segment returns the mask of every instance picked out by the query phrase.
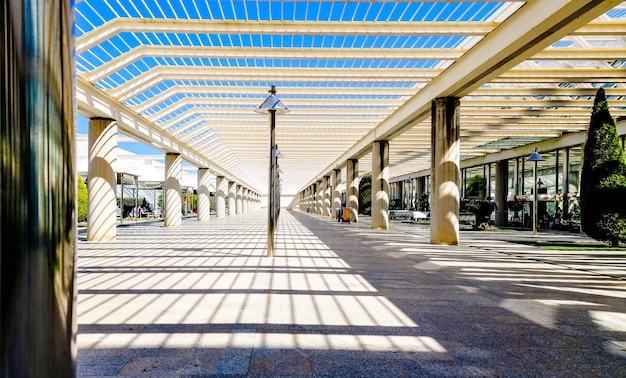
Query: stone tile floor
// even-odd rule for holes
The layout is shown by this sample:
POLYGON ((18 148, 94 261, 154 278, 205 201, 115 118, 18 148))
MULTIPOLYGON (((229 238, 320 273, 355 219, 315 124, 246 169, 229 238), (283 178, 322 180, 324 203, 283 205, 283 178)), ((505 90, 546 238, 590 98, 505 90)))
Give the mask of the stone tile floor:
MULTIPOLYGON (((160 222, 119 228, 116 243, 78 243, 78 349, 77 370, 80 377, 126 376, 131 377, 279 377, 626 377, 626 256, 621 252, 549 251, 513 242, 532 238, 529 232, 509 231, 487 232, 462 232, 460 246, 438 246, 429 244, 428 226, 396 222, 387 231, 370 229, 367 217, 350 224, 295 211, 282 211, 276 239, 276 258, 266 258, 267 214, 263 211, 201 222, 186 218, 179 228, 164 228, 160 222)), ((586 238, 572 234, 540 233, 537 239, 582 241, 586 238)))

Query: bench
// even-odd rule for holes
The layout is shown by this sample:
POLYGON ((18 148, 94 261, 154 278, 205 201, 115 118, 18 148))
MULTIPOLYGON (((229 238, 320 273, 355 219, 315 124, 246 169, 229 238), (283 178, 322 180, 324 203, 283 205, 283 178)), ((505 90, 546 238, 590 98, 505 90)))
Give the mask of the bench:
POLYGON ((390 210, 389 213, 389 218, 392 220, 407 219, 412 219, 413 211, 411 210, 390 210))
POLYGON ((140 208, 139 215, 140 218, 155 218, 155 212, 144 208, 140 208))

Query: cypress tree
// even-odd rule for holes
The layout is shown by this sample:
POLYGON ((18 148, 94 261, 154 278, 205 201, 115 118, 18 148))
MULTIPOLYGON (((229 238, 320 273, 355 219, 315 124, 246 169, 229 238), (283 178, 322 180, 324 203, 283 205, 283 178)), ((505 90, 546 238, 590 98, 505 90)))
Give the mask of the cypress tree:
POLYGON ((588 137, 584 150, 580 197, 581 223, 583 231, 589 236, 597 240, 608 241, 614 246, 626 241, 626 158, 613 120, 610 114, 604 90, 600 87, 596 94, 588 133, 588 137))

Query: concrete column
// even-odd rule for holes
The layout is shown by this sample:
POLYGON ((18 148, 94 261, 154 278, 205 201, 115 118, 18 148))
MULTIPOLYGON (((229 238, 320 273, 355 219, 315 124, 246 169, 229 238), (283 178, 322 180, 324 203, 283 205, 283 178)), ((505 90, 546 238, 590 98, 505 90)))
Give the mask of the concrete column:
POLYGON ((431 225, 430 229, 431 243, 436 244, 442 244, 455 245, 459 244, 459 217, 460 195, 459 191, 460 177, 460 147, 459 143, 460 102, 458 98, 451 97, 433 99, 432 106, 432 162, 431 171, 432 185, 431 208, 431 225))
POLYGON ((496 181, 495 186, 495 200, 498 206, 495 217, 495 225, 499 227, 506 225, 508 216, 507 202, 508 180, 508 160, 497 161, 495 168, 496 181))
POLYGON ((330 181, 330 176, 323 176, 322 181, 322 215, 327 217, 331 215, 331 209, 330 196, 331 192, 330 181))
POLYGON ((427 190, 426 185, 426 177, 422 176, 415 179, 417 181, 416 186, 417 184, 417 199, 418 205, 416 209, 421 210, 419 206, 419 202, 422 196, 426 191, 427 190))
POLYGON ((354 159, 349 159, 347 162, 347 183, 346 181, 347 189, 347 206, 351 208, 351 222, 358 222, 359 199, 358 201, 359 191, 358 160, 354 159))
POLYGON ((239 201, 240 203, 238 208, 242 214, 246 213, 246 194, 247 188, 246 188, 242 186, 240 190, 240 193, 238 193, 239 201))
POLYGON ((316 214, 317 214, 317 184, 313 184, 311 187, 311 213, 316 214))
POLYGON ((250 193, 250 190, 246 188, 244 188, 243 193, 243 212, 246 213, 250 212, 249 205, 250 198, 249 200, 250 193))
POLYGON ((236 194, 236 213, 238 214, 242 214, 243 212, 243 207, 242 209, 243 203, 243 188, 241 185, 237 185, 236 194))
POLYGON ((315 213, 318 215, 323 215, 324 199, 323 200, 324 194, 324 188, 322 188, 322 180, 317 180, 317 186, 315 187, 316 191, 316 207, 317 211, 315 213))
POLYGON ((569 184, 570 162, 570 149, 571 148, 567 147, 563 149, 562 174, 563 172, 562 188, 562 215, 567 214, 569 209, 569 184))
POLYGON ((228 182, 224 176, 217 176, 216 181, 216 192, 215 197, 216 217, 218 218, 225 217, 226 213, 226 200, 228 188, 228 182))
POLYGON ((118 128, 116 120, 101 118, 94 118, 89 121, 88 142, 89 157, 88 176, 88 218, 87 241, 112 241, 116 239, 117 179, 115 170, 117 158, 117 138, 118 128))
POLYGON ((252 193, 250 189, 247 189, 245 199, 246 197, 246 204, 245 209, 246 207, 246 212, 251 212, 251 197, 252 193))
POLYGON ((198 177, 198 191, 197 189, 198 197, 198 212, 197 221, 208 221, 210 218, 210 180, 211 176, 209 168, 199 168, 197 173, 198 177))
POLYGON ((313 183, 312 192, 312 203, 313 201, 312 210, 313 208, 312 213, 318 215, 320 214, 320 198, 319 200, 320 195, 319 190, 320 192, 320 183, 318 180, 314 185, 313 183))
POLYGON ((375 229, 388 229, 389 225, 389 145, 388 141, 375 141, 372 145, 372 166, 371 201, 371 227, 375 229))
POLYGON ((489 163, 483 166, 484 172, 484 176, 486 180, 486 185, 485 192, 487 199, 487 200, 491 200, 494 195, 491 191, 492 182, 491 178, 492 174, 491 167, 491 163, 489 163))
POLYGON ((181 192, 182 188, 181 184, 182 178, 182 158, 180 154, 176 153, 166 153, 165 160, 165 179, 163 191, 164 193, 164 227, 176 226, 180 226, 182 222, 182 207, 181 192))
POLYGON ((336 219, 338 211, 341 209, 341 194, 340 190, 341 180, 341 170, 336 168, 333 172, 333 182, 332 187, 333 191, 332 202, 332 212, 331 216, 336 219))
MULTIPOLYGON (((73 22, 74 2, 55 0, 32 0, 28 1, 4 1, 0 19, 3 61, 0 65, 0 197, 0 283, 1 292, 0 339, 2 352, 0 360, 0 377, 74 377, 76 373, 75 273, 77 177, 75 155, 75 74, 73 22)), ((116 218, 114 212, 105 216, 116 218)))
POLYGON ((514 162, 514 178, 513 182, 514 190, 514 195, 517 196, 521 194, 520 177, 520 159, 515 157, 514 162))
POLYGON ((236 213, 236 187, 237 187, 236 183, 232 181, 228 183, 228 208, 229 210, 228 215, 235 215, 236 213))

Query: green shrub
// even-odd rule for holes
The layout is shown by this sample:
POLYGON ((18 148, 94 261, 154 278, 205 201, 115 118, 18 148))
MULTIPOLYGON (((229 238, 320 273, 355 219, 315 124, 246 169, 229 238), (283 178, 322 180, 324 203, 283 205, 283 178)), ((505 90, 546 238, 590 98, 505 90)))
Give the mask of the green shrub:
POLYGON ((469 180, 467 185, 465 195, 466 198, 485 199, 486 195, 486 179, 481 175, 476 175, 469 180))
POLYGON ((77 218, 78 222, 83 222, 87 221, 88 215, 88 190, 86 185, 80 174, 78 174, 77 187, 77 218))
POLYGON ((588 134, 588 139, 584 149, 583 165, 581 179, 580 205, 582 230, 589 236, 597 240, 610 241, 614 246, 621 242, 626 242, 626 181, 626 160, 614 122, 610 114, 604 91, 601 87, 596 94, 588 134))
POLYGON ((424 192, 420 194, 418 201, 418 210, 423 211, 430 211, 429 193, 424 192))
MULTIPOLYGON (((137 200, 135 197, 124 197, 123 200, 122 218, 127 218, 131 216, 131 213, 133 209, 137 206, 141 205, 141 200, 137 200)), ((119 208, 120 199, 118 196, 117 201, 118 206, 119 208)))

